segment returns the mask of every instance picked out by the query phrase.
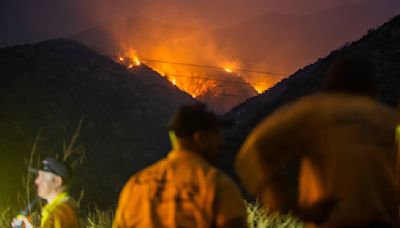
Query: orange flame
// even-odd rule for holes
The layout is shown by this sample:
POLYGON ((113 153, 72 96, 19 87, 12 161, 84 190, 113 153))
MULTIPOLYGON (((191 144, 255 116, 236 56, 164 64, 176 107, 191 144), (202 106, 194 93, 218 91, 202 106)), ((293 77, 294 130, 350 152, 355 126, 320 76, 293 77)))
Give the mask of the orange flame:
MULTIPOLYGON (((180 89, 190 94, 194 98, 201 96, 211 89, 217 86, 218 79, 213 79, 216 73, 205 69, 198 68, 194 68, 190 66, 169 64, 168 61, 174 60, 173 62, 190 62, 190 60, 184 61, 175 58, 175 54, 163 50, 158 52, 160 57, 156 59, 164 59, 168 60, 164 62, 163 61, 157 62, 145 61, 145 63, 180 89)), ((128 48, 125 52, 125 57, 119 57, 120 61, 125 63, 128 68, 132 68, 141 64, 138 53, 134 48, 128 48)), ((234 69, 240 68, 240 61, 218 61, 218 59, 214 65, 218 65, 222 66, 219 74, 222 72, 234 73, 234 69)), ((260 94, 273 84, 268 83, 261 84, 259 83, 252 83, 250 80, 248 83, 260 94)))
POLYGON ((120 22, 113 25, 111 29, 112 35, 119 49, 125 58, 118 60, 128 67, 134 68, 143 63, 159 73, 180 89, 190 94, 194 97, 198 97, 208 92, 216 86, 220 85, 221 81, 209 80, 209 78, 219 80, 221 74, 225 74, 225 81, 236 80, 232 77, 239 75, 242 78, 260 93, 267 89, 283 78, 281 77, 272 77, 256 73, 238 71, 238 69, 249 69, 270 70, 269 68, 279 68, 282 66, 270 66, 268 59, 260 61, 253 61, 251 52, 249 57, 247 52, 242 52, 241 49, 230 45, 221 45, 221 40, 207 29, 197 29, 205 27, 201 22, 195 22, 189 26, 169 26, 152 21, 134 19, 120 22), (220 68, 211 67, 210 69, 171 64, 160 62, 154 62, 148 61, 149 59, 162 60, 173 62, 189 63, 197 65, 217 66, 220 68))
POLYGON ((255 85, 253 86, 256 91, 260 94, 261 94, 268 88, 264 88, 266 87, 264 86, 255 85))
MULTIPOLYGON (((136 50, 132 48, 129 48, 126 53, 127 56, 131 62, 131 64, 133 64, 137 66, 139 66, 141 64, 138 54, 136 50)), ((132 66, 133 68, 133 65, 132 66)))

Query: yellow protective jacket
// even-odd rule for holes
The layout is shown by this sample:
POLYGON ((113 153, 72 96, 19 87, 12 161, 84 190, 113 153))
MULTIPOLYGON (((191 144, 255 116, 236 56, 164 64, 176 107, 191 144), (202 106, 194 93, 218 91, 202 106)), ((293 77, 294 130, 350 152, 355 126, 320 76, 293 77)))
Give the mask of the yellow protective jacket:
POLYGON ((394 226, 398 225, 398 206, 396 190, 396 154, 395 131, 396 127, 399 123, 399 116, 395 111, 377 102, 372 98, 339 94, 318 94, 303 98, 293 104, 284 107, 269 116, 259 124, 247 138, 236 159, 236 169, 242 181, 250 193, 262 196, 264 203, 271 207, 283 207, 280 203, 291 197, 290 189, 298 189, 298 197, 297 204, 300 209, 307 209, 331 199, 335 203, 331 206, 322 226, 329 227, 354 226, 378 222, 394 226), (294 160, 298 160, 300 164, 298 186, 282 188, 284 180, 275 177, 288 173, 287 164, 294 160))
POLYGON ((67 193, 63 192, 58 195, 52 202, 43 207, 41 217, 41 223, 40 228, 80 228, 79 222, 78 215, 74 201, 69 197, 67 193))
POLYGON ((115 228, 140 227, 146 228, 151 227, 197 227, 202 228, 220 226, 234 220, 238 219, 242 221, 246 221, 246 213, 243 201, 239 189, 229 177, 211 165, 193 151, 174 150, 169 153, 168 157, 134 175, 127 183, 121 192, 113 226, 115 228))

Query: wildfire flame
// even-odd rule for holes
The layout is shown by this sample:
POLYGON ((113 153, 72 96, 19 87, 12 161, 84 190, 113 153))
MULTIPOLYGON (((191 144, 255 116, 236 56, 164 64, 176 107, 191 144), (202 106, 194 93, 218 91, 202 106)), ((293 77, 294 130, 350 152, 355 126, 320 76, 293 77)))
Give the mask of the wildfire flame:
MULTIPOLYGON (((164 77, 181 90, 186 92, 194 97, 201 98, 211 93, 216 86, 220 87, 231 86, 228 81, 236 81, 235 76, 240 76, 243 83, 247 83, 260 93, 261 93, 284 77, 271 77, 268 75, 243 71, 240 69, 247 69, 261 72, 264 70, 271 70, 275 68, 283 68, 280 66, 271 66, 267 58, 259 60, 251 58, 253 55, 248 56, 248 52, 242 52, 241 48, 228 45, 221 45, 220 40, 214 33, 210 33, 208 29, 197 29, 204 27, 201 23, 194 22, 193 26, 167 26, 162 24, 133 19, 135 20, 123 20, 112 25, 110 31, 112 36, 121 55, 121 59, 116 59, 116 61, 124 65, 133 69, 143 63, 164 77), (165 63, 169 61, 177 63, 190 63, 187 65, 179 65, 165 63), (202 65, 211 67, 202 67, 202 65), (175 78, 172 82, 172 77, 175 78)), ((225 94, 242 96, 239 87, 238 90, 225 91, 225 94)), ((236 83, 232 87, 237 86, 241 85, 236 83)))
POLYGON ((253 86, 256 91, 260 94, 264 92, 266 90, 265 86, 260 86, 257 85, 253 86))
POLYGON ((135 49, 130 48, 127 52, 126 54, 127 56, 131 62, 132 67, 128 67, 131 68, 133 67, 133 63, 136 67, 137 66, 141 65, 141 62, 139 58, 138 53, 135 49))
MULTIPOLYGON (((194 69, 188 66, 178 66, 170 64, 167 62, 161 62, 146 62, 149 66, 171 82, 172 84, 176 86, 180 89, 190 94, 194 98, 198 97, 205 93, 216 86, 218 80, 213 80, 206 76, 209 74, 204 70, 200 69, 195 69, 196 71, 194 73, 194 69)), ((121 62, 128 68, 130 69, 136 66, 140 66, 141 64, 138 53, 135 49, 129 48, 125 53, 125 55, 122 55, 117 59, 121 62)), ((229 73, 233 73, 233 69, 240 67, 236 61, 232 61, 230 62, 225 62, 222 66, 220 71, 229 73)), ((252 83, 250 82, 248 83, 260 94, 272 85, 252 83)))

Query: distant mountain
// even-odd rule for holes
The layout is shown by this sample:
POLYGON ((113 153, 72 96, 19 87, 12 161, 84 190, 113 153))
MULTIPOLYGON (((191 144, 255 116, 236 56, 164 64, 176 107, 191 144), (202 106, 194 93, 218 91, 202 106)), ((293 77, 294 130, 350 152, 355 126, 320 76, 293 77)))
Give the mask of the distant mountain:
POLYGON ((227 141, 225 148, 227 152, 223 158, 221 166, 229 172, 233 174, 232 162, 237 152, 247 136, 254 128, 259 123, 271 113, 283 105, 290 103, 306 95, 318 92, 320 89, 320 83, 326 72, 329 65, 339 58, 344 57, 361 57, 371 59, 376 67, 377 75, 378 98, 381 102, 394 108, 398 107, 400 95, 400 17, 399 15, 375 30, 369 30, 367 35, 359 40, 332 52, 327 57, 322 58, 298 71, 286 79, 283 80, 259 96, 252 98, 235 108, 224 116, 226 118, 232 118, 236 120, 235 128, 226 133, 227 141))
POLYGON ((87 46, 92 48, 103 54, 120 54, 128 48, 133 48, 141 51, 141 54, 147 54, 152 52, 156 45, 165 42, 170 42, 171 38, 181 34, 187 33, 193 30, 197 30, 199 28, 186 27, 188 26, 183 27, 166 24, 143 17, 132 17, 125 20, 120 20, 108 23, 83 31, 80 33, 72 35, 71 38, 79 41, 87 46))
POLYGON ((249 84, 241 77, 231 73, 222 72, 216 73, 213 76, 219 80, 214 82, 213 86, 195 99, 205 103, 208 103, 210 110, 220 114, 226 113, 239 104, 245 101, 249 98, 258 95, 258 92, 249 84))
POLYGON ((169 118, 181 104, 198 102, 189 95, 180 91, 165 79, 144 65, 132 72, 128 71, 125 67, 75 41, 61 39, 47 41, 31 45, 16 46, 0 49, 0 183, 0 199, 12 199, 21 187, 22 176, 26 173, 27 168, 23 163, 28 157, 36 137, 40 131, 37 152, 43 157, 62 152, 64 142, 69 140, 77 127, 80 119, 84 118, 79 143, 83 143, 86 153, 85 163, 76 173, 76 182, 72 185, 75 192, 82 187, 85 191, 84 204, 89 203, 102 207, 116 205, 119 190, 131 174, 166 155, 170 147, 166 127, 169 118))
MULTIPOLYGON (((279 72, 291 74, 295 71, 318 58, 325 56, 332 50, 336 49, 344 45, 348 42, 361 38, 368 29, 375 28, 400 12, 400 1, 394 0, 371 0, 353 4, 347 4, 337 8, 334 8, 303 15, 287 14, 277 14, 269 13, 257 16, 241 23, 226 27, 217 29, 213 31, 213 35, 216 45, 221 49, 220 51, 233 58, 240 59, 243 65, 255 68, 259 68, 274 72, 279 72)), ((277 77, 278 81, 283 77, 277 77)), ((257 79, 262 78, 258 75, 257 79)))

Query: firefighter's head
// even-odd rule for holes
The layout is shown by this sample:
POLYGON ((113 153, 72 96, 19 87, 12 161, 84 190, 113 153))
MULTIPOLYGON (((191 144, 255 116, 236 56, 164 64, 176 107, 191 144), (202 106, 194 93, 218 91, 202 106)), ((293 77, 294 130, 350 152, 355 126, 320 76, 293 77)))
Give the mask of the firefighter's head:
POLYGON ((37 191, 37 195, 41 198, 45 199, 48 201, 50 201, 60 193, 66 190, 67 185, 71 176, 71 170, 69 166, 65 163, 53 158, 47 158, 42 161, 42 166, 37 169, 29 169, 33 172, 37 174, 35 181, 37 191))
POLYGON ((347 93, 357 95, 362 95, 374 97, 376 94, 375 70, 374 66, 370 60, 356 57, 348 57, 346 58, 341 58, 337 60, 330 66, 324 79, 322 83, 323 87, 323 91, 328 92, 334 92, 347 93))
POLYGON ((173 115, 169 123, 168 129, 173 149, 184 149, 194 151, 198 153, 206 159, 210 161, 214 161, 218 155, 222 142, 221 129, 231 125, 231 121, 224 121, 218 118, 214 113, 207 111, 204 105, 197 104, 199 105, 184 105, 173 115))

